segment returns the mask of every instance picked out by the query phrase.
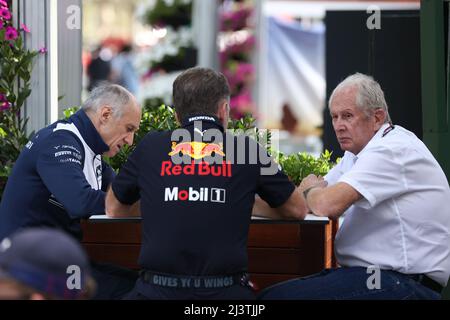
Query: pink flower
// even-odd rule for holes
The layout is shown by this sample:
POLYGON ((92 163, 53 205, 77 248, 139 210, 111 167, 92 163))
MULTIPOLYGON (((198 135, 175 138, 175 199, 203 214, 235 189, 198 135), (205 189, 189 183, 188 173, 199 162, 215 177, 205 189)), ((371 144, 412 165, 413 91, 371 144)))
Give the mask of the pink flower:
POLYGON ((249 60, 251 51, 252 51, 255 45, 256 40, 254 35, 250 35, 242 42, 233 44, 225 47, 220 53, 220 61, 222 68, 226 65, 228 60, 234 60, 245 61, 249 60))
POLYGON ((17 31, 14 27, 8 26, 6 29, 5 35, 5 39, 8 40, 13 40, 17 39, 18 35, 17 31))
POLYGON ((243 29, 247 26, 249 17, 252 13, 252 8, 248 7, 240 6, 238 8, 231 11, 225 11, 221 13, 220 18, 221 31, 234 31, 238 30, 243 29))
POLYGON ((233 117, 237 118, 241 117, 247 113, 254 113, 255 109, 254 103, 253 101, 249 90, 243 90, 239 95, 231 97, 230 101, 231 113, 233 117))
POLYGON ((11 107, 11 103, 10 103, 6 101, 7 102, 2 102, 4 103, 0 104, 0 111, 4 111, 9 109, 11 107))
POLYGON ((2 0, 0 0, 0 5, 4 7, 8 7, 8 5, 6 1, 2 0))
POLYGON ((4 25, 3 20, 0 20, 0 30, 3 29, 4 25))
POLYGON ((46 54, 48 51, 46 47, 44 46, 42 47, 37 51, 42 54, 46 54))
POLYGON ((21 26, 21 30, 22 30, 27 33, 30 33, 30 31, 26 25, 22 23, 21 26))
POLYGON ((9 10, 7 9, 9 8, 3 7, 1 8, 0 9, 0 17, 1 17, 6 20, 9 20, 11 18, 11 14, 9 10))
POLYGON ((236 73, 237 77, 242 81, 244 81, 250 76, 254 73, 254 68, 252 64, 248 63, 239 63, 237 68, 236 73))
POLYGON ((228 79, 232 95, 239 92, 243 86, 247 86, 253 81, 254 75, 254 69, 253 65, 249 63, 230 60, 225 66, 222 72, 226 77, 228 79))

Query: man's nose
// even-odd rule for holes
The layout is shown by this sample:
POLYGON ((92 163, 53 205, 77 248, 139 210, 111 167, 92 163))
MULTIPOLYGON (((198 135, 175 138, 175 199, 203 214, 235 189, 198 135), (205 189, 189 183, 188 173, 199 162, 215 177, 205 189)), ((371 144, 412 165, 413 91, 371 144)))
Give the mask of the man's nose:
POLYGON ((133 143, 134 137, 134 132, 132 132, 128 134, 127 135, 124 139, 125 143, 129 145, 130 147, 133 143))
POLYGON ((338 118, 333 121, 333 127, 335 131, 341 131, 345 130, 345 128, 344 124, 342 120, 338 118))

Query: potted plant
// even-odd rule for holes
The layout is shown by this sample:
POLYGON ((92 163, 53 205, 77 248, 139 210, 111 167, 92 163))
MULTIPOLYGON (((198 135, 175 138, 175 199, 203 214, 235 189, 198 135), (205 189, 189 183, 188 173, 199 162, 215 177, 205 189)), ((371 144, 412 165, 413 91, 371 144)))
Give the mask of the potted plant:
POLYGON ((0 199, 14 163, 23 148, 28 141, 30 136, 26 131, 27 118, 22 117, 21 109, 25 100, 31 94, 30 82, 33 60, 39 51, 29 50, 25 49, 23 40, 25 33, 31 32, 23 23, 19 30, 12 25, 12 16, 7 2, 0 0, 0 108, 0 199))
POLYGON ((311 174, 323 176, 327 174, 331 168, 336 164, 331 161, 332 152, 325 150, 319 157, 315 157, 312 155, 305 152, 301 152, 288 155, 283 155, 282 153, 278 153, 276 156, 278 162, 286 174, 291 180, 295 185, 299 185, 304 178, 311 174))

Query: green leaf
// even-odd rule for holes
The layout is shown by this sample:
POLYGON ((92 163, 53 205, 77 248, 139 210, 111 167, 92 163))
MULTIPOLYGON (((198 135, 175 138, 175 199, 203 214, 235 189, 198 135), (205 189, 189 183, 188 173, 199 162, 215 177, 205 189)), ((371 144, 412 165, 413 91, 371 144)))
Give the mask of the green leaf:
POLYGON ((0 86, 3 88, 8 88, 12 85, 8 83, 3 76, 0 79, 0 86))
POLYGON ((67 119, 74 114, 81 108, 76 106, 75 106, 73 107, 68 108, 64 110, 63 109, 64 118, 67 119))
POLYGON ((297 186, 303 179, 310 174, 313 174, 322 176, 326 175, 329 171, 335 164, 330 159, 332 153, 327 150, 325 150, 323 154, 318 157, 317 158, 309 154, 305 153, 299 153, 286 156, 282 156, 278 158, 283 170, 297 186))
POLYGON ((27 87, 25 88, 24 88, 19 92, 16 104, 19 109, 22 106, 25 100, 31 93, 31 89, 27 87))
POLYGON ((22 36, 19 36, 16 40, 16 45, 18 48, 22 48, 23 46, 23 41, 22 36))
MULTIPOLYGON (((6 95, 7 99, 12 105, 10 109, 0 112, 0 177, 7 177, 11 171, 12 165, 27 142, 29 138, 26 133, 26 127, 27 119, 21 118, 21 108, 26 98, 31 94, 30 83, 29 83, 33 59, 38 52, 25 50, 21 33, 15 41, 8 41, 0 40, 0 92, 6 95)), ((5 29, 0 29, 0 39, 4 39, 5 29)), ((4 180, 0 180, 0 196, 4 185, 4 180)))

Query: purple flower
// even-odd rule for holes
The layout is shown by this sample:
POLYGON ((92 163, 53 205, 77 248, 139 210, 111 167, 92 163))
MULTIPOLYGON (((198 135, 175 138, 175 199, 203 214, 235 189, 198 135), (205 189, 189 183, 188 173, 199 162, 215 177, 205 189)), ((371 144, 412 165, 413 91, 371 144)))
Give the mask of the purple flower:
POLYGON ((6 96, 5 94, 0 94, 0 102, 4 102, 7 101, 6 96))
POLYGON ((236 72, 238 76, 240 79, 244 79, 253 74, 254 70, 254 68, 252 64, 250 63, 239 63, 236 72))
POLYGON ((238 30, 243 29, 248 26, 248 19, 252 13, 252 8, 248 7, 245 7, 241 5, 231 11, 225 11, 221 13, 220 18, 220 25, 222 31, 234 31, 238 30))
POLYGON ((21 26, 21 30, 22 30, 27 33, 30 33, 30 31, 28 27, 24 24, 22 22, 21 26))
POLYGON ((6 29, 5 35, 5 39, 8 40, 13 40, 17 39, 18 35, 17 31, 14 27, 8 26, 6 29))
POLYGON ((4 103, 0 104, 0 111, 4 111, 9 109, 11 107, 11 103, 10 103, 6 101, 7 102, 2 102, 4 103))
POLYGON ((1 17, 6 20, 9 20, 11 18, 11 14, 9 10, 7 9, 9 8, 3 7, 1 8, 0 9, 0 17, 1 17))
POLYGON ((42 47, 37 51, 41 54, 46 54, 48 51, 46 47, 44 46, 42 47))
POLYGON ((243 90, 239 95, 235 96, 233 96, 230 100, 231 113, 233 117, 238 118, 236 119, 243 117, 246 113, 250 113, 254 114, 255 112, 255 106, 251 96, 250 91, 246 90, 243 90))

